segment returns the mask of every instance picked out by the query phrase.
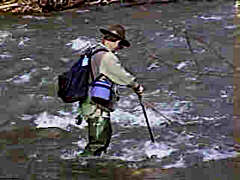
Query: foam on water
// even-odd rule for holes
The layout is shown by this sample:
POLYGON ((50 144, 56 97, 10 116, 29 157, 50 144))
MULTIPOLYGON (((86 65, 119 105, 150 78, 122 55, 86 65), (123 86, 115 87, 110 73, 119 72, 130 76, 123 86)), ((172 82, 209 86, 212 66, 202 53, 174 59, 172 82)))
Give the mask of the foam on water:
POLYGON ((2 54, 0 54, 0 59, 8 59, 12 57, 13 56, 6 52, 2 54))
POLYGON ((182 37, 177 37, 173 34, 169 35, 167 39, 163 40, 166 42, 173 42, 171 41, 177 42, 181 42, 186 43, 186 39, 182 37))
POLYGON ((25 114, 24 113, 21 117, 22 120, 27 121, 28 121, 34 118, 36 116, 33 115, 25 114))
MULTIPOLYGON (((33 121, 36 125, 37 128, 47 128, 54 127, 62 129, 67 131, 71 131, 71 126, 73 126, 79 128, 83 128, 88 125, 87 124, 84 120, 81 125, 77 125, 76 123, 76 119, 75 119, 77 115, 78 103, 73 103, 72 107, 72 111, 69 111, 59 110, 57 115, 54 115, 50 114, 46 111, 36 115, 33 115, 23 114, 21 117, 22 120, 33 120, 33 121)), ((52 98, 54 97, 43 96, 43 101, 46 99, 52 98)))
POLYGON ((184 133, 181 133, 175 142, 166 142, 168 141, 161 142, 157 142, 153 143, 150 141, 144 141, 126 140, 121 141, 121 147, 123 147, 115 156, 120 159, 126 161, 141 161, 145 160, 149 158, 153 158, 158 161, 162 161, 162 158, 170 156, 174 152, 180 153, 179 158, 174 162, 170 162, 169 164, 165 164, 162 168, 185 167, 190 164, 187 163, 189 157, 191 162, 195 163, 200 162, 194 158, 198 157, 204 161, 223 159, 237 156, 237 152, 232 150, 224 149, 224 150, 220 147, 216 145, 212 145, 211 147, 206 147, 202 149, 198 149, 198 147, 193 145, 189 140, 195 137, 194 135, 188 135, 184 133), (189 146, 196 149, 183 151, 176 147, 183 144, 189 146))
MULTIPOLYGON (((170 120, 171 122, 177 121, 180 123, 181 120, 177 119, 175 119, 176 115, 181 114, 185 112, 190 112, 192 109, 192 102, 190 101, 181 101, 177 100, 169 103, 153 103, 154 109, 150 107, 145 106, 145 109, 149 120, 151 125, 154 126, 158 126, 170 120)), ((119 103, 118 108, 111 114, 112 118, 112 121, 118 123, 119 125, 126 126, 146 126, 146 121, 141 107, 138 101, 135 100, 136 97, 130 95, 129 97, 121 99, 119 103)))
MULTIPOLYGON (((146 121, 144 115, 141 110, 140 108, 135 112, 127 112, 123 110, 118 109, 116 110, 111 114, 112 118, 112 122, 115 122, 122 126, 128 127, 135 126, 146 126, 146 121)), ((147 116, 152 127, 153 126, 158 126, 167 121, 166 120, 165 118, 161 117, 153 111, 149 109, 146 110, 147 116)), ((166 116, 169 114, 165 114, 166 116)))
POLYGON ((222 17, 221 16, 217 16, 214 15, 210 16, 201 16, 198 18, 205 20, 210 21, 208 20, 213 20, 218 21, 222 20, 222 17))
POLYGON ((29 57, 25 57, 27 58, 23 58, 20 60, 25 61, 33 61, 33 59, 29 57))
POLYGON ((45 20, 47 18, 45 17, 41 16, 43 17, 38 16, 34 16, 29 15, 21 17, 24 19, 32 19, 41 20, 45 20))
POLYGON ((91 11, 87 9, 83 10, 77 10, 76 13, 82 13, 80 14, 84 13, 87 13, 91 11))
POLYGON ((224 159, 232 157, 236 157, 238 153, 233 151, 228 152, 230 151, 216 150, 214 147, 212 148, 197 149, 193 151, 188 152, 191 153, 198 153, 202 155, 203 155, 203 161, 215 160, 224 159))
POLYGON ((78 146, 78 148, 72 149, 73 148, 67 149, 62 149, 61 152, 60 158, 65 160, 70 159, 78 158, 77 157, 77 155, 82 152, 83 152, 83 150, 87 143, 85 139, 83 138, 80 139, 80 140, 76 142, 72 142, 72 144, 74 144, 78 146))
POLYGON ((13 38, 12 37, 12 33, 11 33, 7 31, 0 31, 0 44, 4 42, 5 40, 13 38))
POLYGON ((180 70, 181 69, 185 68, 185 67, 193 64, 192 61, 188 61, 190 60, 186 61, 185 61, 178 64, 176 68, 180 70))
POLYGON ((41 69, 46 71, 51 70, 53 69, 48 66, 45 67, 41 68, 41 69))
POLYGON ((230 29, 228 30, 236 29, 238 27, 235 25, 228 25, 223 27, 226 29, 230 29))
POLYGON ((31 76, 32 73, 36 72, 36 69, 32 69, 31 71, 26 73, 22 75, 15 75, 15 76, 11 78, 6 80, 6 82, 11 82, 12 80, 12 82, 17 84, 30 82, 31 76))
MULTIPOLYGON (((174 145, 181 144, 187 144, 188 139, 195 137, 193 136, 189 137, 185 136, 185 138, 178 138, 177 143, 170 143, 162 142, 158 143, 158 142, 153 143, 149 141, 145 142, 144 141, 136 142, 135 140, 136 145, 132 146, 133 145, 128 145, 134 143, 129 140, 127 142, 126 140, 121 142, 122 146, 124 147, 121 151, 121 153, 118 153, 117 157, 125 161, 142 161, 147 159, 145 158, 154 158, 158 161, 161 161, 162 158, 170 156, 172 152, 176 152, 180 150, 174 145)), ((217 149, 219 147, 217 146, 210 146, 212 147, 207 147, 203 149, 197 149, 197 147, 193 150, 188 150, 183 153, 180 154, 180 159, 179 159, 174 162, 172 162, 163 166, 163 168, 184 167, 189 163, 185 162, 188 161, 185 156, 186 153, 190 158, 192 153, 193 155, 193 162, 199 162, 194 160, 194 156, 202 158, 203 161, 216 160, 220 159, 224 159, 237 156, 237 152, 228 150, 222 150, 221 148, 217 149)))
POLYGON ((184 162, 182 155, 180 158, 181 159, 172 164, 165 165, 162 167, 166 169, 175 168, 181 168, 186 167, 185 163, 184 162))
POLYGON ((219 95, 222 99, 231 98, 232 98, 234 93, 233 86, 225 86, 224 89, 220 90, 219 95))
POLYGON ((174 47, 176 48, 181 47, 185 47, 186 45, 186 39, 183 37, 178 37, 173 34, 170 35, 166 38, 162 40, 165 42, 164 48, 165 47, 174 47))
POLYGON ((47 112, 40 113, 34 122, 35 123, 37 128, 45 128, 54 127, 62 129, 67 131, 71 131, 71 126, 73 126, 79 128, 84 128, 87 124, 87 123, 83 121, 81 125, 77 125, 76 122, 75 116, 66 112, 66 113, 62 111, 58 112, 64 116, 52 115, 47 112))
POLYGON ((19 42, 18 45, 19 48, 23 48, 27 45, 24 44, 30 40, 30 38, 26 37, 21 37, 19 42))
POLYGON ((151 157, 155 156, 160 159, 166 156, 169 156, 172 152, 177 150, 162 142, 163 143, 156 143, 158 142, 152 143, 151 141, 147 141, 144 145, 145 155, 146 153, 147 157, 151 158, 151 157))
POLYGON ((64 160, 74 159, 78 157, 77 156, 79 153, 79 151, 72 149, 63 149, 65 150, 61 150, 61 153, 60 158, 64 160))
POLYGON ((30 81, 31 75, 30 73, 25 73, 27 74, 24 74, 20 76, 16 76, 13 80, 13 82, 18 84, 19 83, 25 83, 30 81))
POLYGON ((160 67, 158 62, 157 62, 150 64, 147 68, 147 70, 158 69, 160 67))
MULTIPOLYGON (((160 159, 164 157, 168 156, 173 152, 177 150, 171 147, 167 144, 163 142, 159 143, 155 142, 155 143, 150 142, 152 141, 142 141, 137 143, 132 147, 126 147, 122 149, 120 154, 118 156, 121 160, 128 161, 141 161, 146 159, 147 158, 156 158, 160 159)), ((129 144, 125 142, 123 142, 120 144, 129 144)))

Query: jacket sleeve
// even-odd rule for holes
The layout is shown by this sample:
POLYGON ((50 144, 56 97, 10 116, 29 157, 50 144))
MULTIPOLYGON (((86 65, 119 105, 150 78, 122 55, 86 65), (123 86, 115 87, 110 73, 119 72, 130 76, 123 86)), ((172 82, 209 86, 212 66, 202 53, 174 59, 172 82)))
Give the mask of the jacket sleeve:
POLYGON ((116 55, 115 55, 111 52, 110 52, 103 54, 100 66, 100 73, 104 74, 106 76, 110 79, 115 83, 121 85, 126 85, 130 87, 136 86, 137 85, 136 78, 128 72, 125 69, 120 63, 119 60, 116 55))

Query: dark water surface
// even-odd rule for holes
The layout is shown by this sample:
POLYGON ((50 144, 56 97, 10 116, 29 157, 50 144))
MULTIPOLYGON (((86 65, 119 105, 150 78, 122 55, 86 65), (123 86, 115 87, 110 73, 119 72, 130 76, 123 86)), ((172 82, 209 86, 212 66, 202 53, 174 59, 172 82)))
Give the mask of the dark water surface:
POLYGON ((113 5, 109 7, 94 7, 86 11, 78 10, 56 13, 49 16, 24 16, 20 17, 6 16, 0 16, 0 127, 0 178, 45 179, 175 179, 193 180, 198 179, 230 179, 240 179, 239 168, 239 159, 229 159, 238 156, 234 140, 233 103, 233 49, 234 32, 236 27, 233 23, 235 13, 233 1, 219 1, 217 2, 190 2, 171 4, 125 8, 113 5), (85 159, 79 161, 67 158, 86 145, 87 133, 86 122, 79 126, 75 125, 77 104, 64 104, 56 95, 56 77, 67 68, 72 61, 78 59, 72 52, 70 42, 80 36, 96 37, 100 39, 99 27, 114 23, 120 23, 125 25, 127 29, 127 35, 132 44, 131 48, 118 52, 122 63, 142 82, 146 89, 144 99, 151 126, 156 140, 156 144, 151 144, 142 111, 136 96, 129 89, 121 88, 121 98, 116 111, 112 113, 113 135, 109 150, 101 159, 85 159), (168 126, 164 123, 170 120, 173 122, 168 126), (189 37, 191 49, 188 42, 189 37))

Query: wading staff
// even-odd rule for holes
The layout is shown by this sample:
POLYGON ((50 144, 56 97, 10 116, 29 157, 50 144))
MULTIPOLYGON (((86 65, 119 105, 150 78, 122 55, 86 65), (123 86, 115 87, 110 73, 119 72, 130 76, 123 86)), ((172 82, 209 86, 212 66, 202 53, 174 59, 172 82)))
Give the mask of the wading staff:
POLYGON ((151 129, 148 119, 145 109, 145 108, 142 102, 142 96, 140 95, 138 95, 139 101, 143 111, 146 121, 150 136, 152 142, 154 143, 155 142, 151 129))

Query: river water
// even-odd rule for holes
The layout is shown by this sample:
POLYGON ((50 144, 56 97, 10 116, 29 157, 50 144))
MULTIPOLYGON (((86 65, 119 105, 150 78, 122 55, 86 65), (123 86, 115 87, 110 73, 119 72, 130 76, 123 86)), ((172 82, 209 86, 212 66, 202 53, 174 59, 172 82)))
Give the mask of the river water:
MULTIPOLYGON (((236 145, 234 141, 233 82, 233 34, 237 27, 233 22, 235 10, 233 1, 228 1, 204 2, 184 2, 172 4, 138 6, 126 8, 122 8, 117 5, 65 11, 43 16, 0 16, 0 108, 1 114, 0 122, 1 152, 0 178, 42 179, 171 179, 187 179, 192 180, 193 176, 180 173, 172 176, 172 169, 179 168, 185 169, 206 162, 237 157, 236 145), (142 110, 137 98, 131 90, 121 87, 121 98, 118 104, 116 111, 112 113, 113 135, 109 151, 100 159, 92 159, 78 160, 70 157, 77 151, 83 149, 87 141, 87 134, 86 121, 77 127, 75 119, 77 112, 77 104, 63 104, 56 94, 56 81, 57 75, 66 70, 77 57, 72 52, 70 43, 79 37, 95 37, 99 40, 101 36, 98 29, 113 23, 119 23, 124 24, 127 30, 127 36, 132 44, 131 48, 123 50, 118 54, 123 65, 134 74, 145 87, 144 101, 151 126, 156 142, 151 143, 142 110)), ((228 179, 227 175, 220 171, 220 178, 228 179)), ((217 179, 219 175, 213 175, 203 179, 217 179)), ((230 179, 239 179, 239 173, 235 176, 231 173, 230 179)))

